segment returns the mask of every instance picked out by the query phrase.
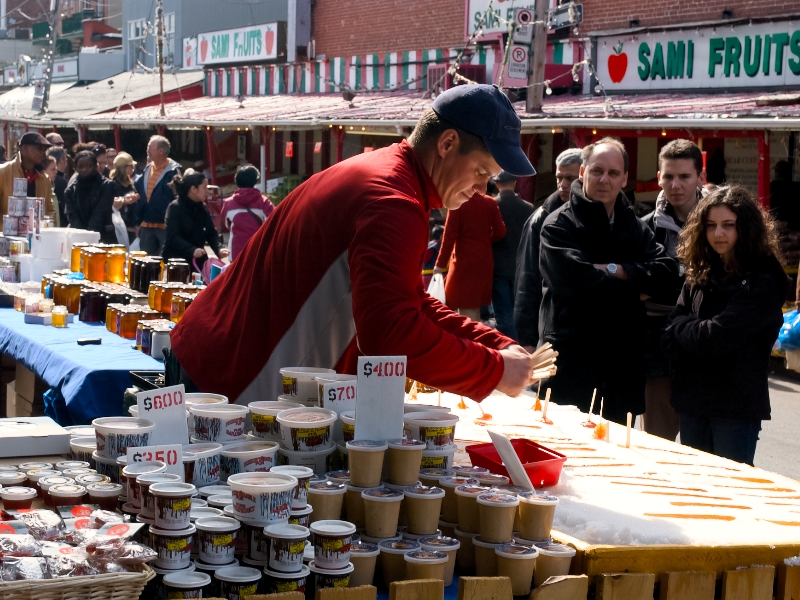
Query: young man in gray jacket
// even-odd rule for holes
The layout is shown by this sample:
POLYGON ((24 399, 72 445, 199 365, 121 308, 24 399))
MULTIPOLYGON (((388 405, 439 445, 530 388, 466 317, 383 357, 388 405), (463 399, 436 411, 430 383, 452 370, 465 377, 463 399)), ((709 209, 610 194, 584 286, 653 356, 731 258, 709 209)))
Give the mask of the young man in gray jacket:
MULTIPOLYGON (((693 143, 684 139, 677 139, 664 146, 659 155, 658 181, 661 188, 654 211, 641 219, 654 232, 656 241, 664 247, 670 257, 676 258, 680 234, 691 212, 704 193, 705 175, 701 150, 693 143)), ((678 416, 670 404, 671 384, 668 359, 660 347, 660 339, 669 316, 674 308, 680 293, 683 281, 683 266, 680 270, 681 281, 672 294, 650 299, 645 302, 647 313, 647 343, 645 349, 646 373, 644 428, 647 432, 674 441, 680 429, 678 416)))

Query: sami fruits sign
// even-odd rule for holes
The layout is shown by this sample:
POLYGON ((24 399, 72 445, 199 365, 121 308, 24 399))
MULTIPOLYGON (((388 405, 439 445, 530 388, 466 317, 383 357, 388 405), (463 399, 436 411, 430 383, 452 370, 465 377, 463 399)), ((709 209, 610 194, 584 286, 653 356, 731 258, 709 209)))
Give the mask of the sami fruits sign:
POLYGON ((204 33, 199 34, 197 39, 196 60, 198 65, 205 65, 221 63, 236 63, 275 59, 278 57, 279 27, 282 23, 278 22, 235 29, 204 33))
POLYGON ((792 86, 800 85, 800 26, 796 27, 790 22, 761 24, 739 24, 708 28, 659 32, 641 32, 624 36, 610 36, 597 39, 597 73, 607 91, 629 91, 752 88, 792 86))

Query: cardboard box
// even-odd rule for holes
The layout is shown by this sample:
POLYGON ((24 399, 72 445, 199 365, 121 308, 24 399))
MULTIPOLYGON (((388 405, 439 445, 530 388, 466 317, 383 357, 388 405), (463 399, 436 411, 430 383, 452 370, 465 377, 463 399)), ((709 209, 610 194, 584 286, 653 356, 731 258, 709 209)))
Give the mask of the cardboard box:
POLYGON ((70 433, 48 417, 13 417, 15 418, 0 419, 0 456, 5 457, 34 456, 67 454, 70 450, 70 433))
POLYGON ((44 407, 43 400, 32 401, 24 397, 15 390, 16 382, 12 382, 6 386, 6 417, 13 417, 44 416, 44 407))
POLYGON ((15 380, 6 385, 6 396, 5 417, 16 417, 16 403, 15 380))
POLYGON ((49 385, 39 378, 30 370, 21 363, 16 363, 16 393, 32 402, 41 400, 44 393, 49 389, 49 385))

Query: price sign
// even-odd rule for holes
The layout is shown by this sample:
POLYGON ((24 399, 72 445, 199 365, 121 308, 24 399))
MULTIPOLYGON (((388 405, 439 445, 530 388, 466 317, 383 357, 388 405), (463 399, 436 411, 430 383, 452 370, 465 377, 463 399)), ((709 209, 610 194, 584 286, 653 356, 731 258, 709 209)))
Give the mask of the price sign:
MULTIPOLYGON (((319 399, 321 407, 336 412, 339 416, 342 412, 356 410, 357 386, 358 376, 350 375, 337 375, 328 380, 320 381, 319 386, 319 399)), ((333 434, 334 440, 338 442, 343 441, 342 425, 341 420, 337 420, 334 425, 333 434)))
POLYGON ((378 357, 358 357, 358 391, 356 403, 356 415, 355 440, 385 440, 403 437, 404 396, 407 360, 405 356, 382 356, 378 357))
POLYGON ((137 462, 159 461, 164 462, 167 466, 166 472, 180 476, 182 482, 184 479, 184 469, 182 457, 182 446, 178 444, 172 444, 168 445, 162 445, 142 447, 138 448, 130 446, 127 450, 127 455, 128 465, 137 462))
POLYGON ((156 426, 150 438, 151 444, 162 445, 178 443, 185 445, 189 444, 184 385, 174 386, 136 393, 140 418, 154 422, 156 426))

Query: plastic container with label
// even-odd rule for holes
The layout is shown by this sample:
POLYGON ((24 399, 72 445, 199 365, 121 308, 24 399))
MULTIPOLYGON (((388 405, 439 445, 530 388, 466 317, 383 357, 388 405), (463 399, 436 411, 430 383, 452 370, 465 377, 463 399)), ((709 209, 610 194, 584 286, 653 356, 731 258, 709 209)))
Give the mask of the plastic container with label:
POLYGON ((312 367, 285 367, 280 369, 280 374, 282 378, 283 395, 288 395, 291 401, 297 402, 307 406, 318 406, 318 386, 316 378, 337 373, 332 369, 312 367))
POLYGON ((180 483, 180 478, 178 475, 161 472, 162 473, 155 473, 139 475, 137 478, 141 499, 140 515, 150 519, 154 519, 155 513, 155 500, 149 489, 152 484, 159 483, 180 483))
POLYGON ((350 547, 353 535, 356 531, 356 526, 349 522, 336 520, 326 520, 314 522, 309 529, 312 533, 315 553, 315 562, 320 568, 333 570, 346 568, 350 561, 350 547))
POLYGON ((310 576, 310 571, 308 567, 304 565, 299 572, 283 573, 271 570, 267 567, 263 568, 264 576, 262 581, 265 594, 276 594, 286 592, 299 592, 304 593, 310 576))
POLYGON ((448 562, 448 554, 435 550, 427 550, 421 549, 404 554, 404 559, 406 563, 406 578, 411 580, 432 579, 444 580, 446 567, 448 562))
POLYGON ((230 564, 234 559, 234 553, 241 524, 235 519, 222 516, 203 518, 196 520, 194 524, 197 530, 197 541, 199 559, 207 564, 230 564))
POLYGON ((288 573, 295 573, 301 571, 303 566, 303 558, 305 547, 305 543, 309 536, 309 529, 301 526, 288 524, 273 524, 264 528, 264 533, 269 539, 270 548, 268 562, 268 566, 272 571, 288 573))
POLYGON ((281 411, 276 417, 280 425, 282 446, 292 451, 307 451, 327 449, 335 445, 332 436, 332 426, 338 417, 336 412, 320 408, 304 407, 281 411))
POLYGON ((253 436, 261 439, 278 442, 281 442, 280 425, 276 418, 278 413, 284 410, 292 408, 301 408, 303 405, 297 402, 265 401, 258 401, 247 404, 250 411, 250 419, 252 426, 251 432, 253 436))
POLYGON ((190 452, 193 456, 193 466, 191 483, 198 488, 215 484, 220 481, 221 467, 221 451, 224 445, 214 442, 200 442, 182 446, 184 453, 190 452))
POLYGON ((452 584, 455 566, 456 562, 457 552, 461 545, 459 541, 451 537, 435 536, 425 537, 418 540, 423 550, 444 552, 447 556, 448 560, 445 566, 444 575, 444 586, 447 587, 452 584))
POLYGON ((383 469, 384 457, 389 446, 386 442, 369 440, 354 440, 345 443, 348 451, 351 484, 358 487, 376 487, 380 485, 383 469))
POLYGON ((407 540, 393 541, 383 541, 378 544, 381 553, 380 558, 382 569, 384 582, 387 588, 394 582, 406 579, 406 571, 405 554, 421 549, 420 543, 407 540))
POLYGON ((455 447, 455 429, 460 417, 439 411, 431 411, 427 412, 417 412, 407 413, 404 417, 404 426, 408 433, 407 437, 425 442, 428 450, 442 450, 455 447))
POLYGON ((161 483, 152 483, 149 488, 149 494, 154 497, 155 526, 160 529, 169 530, 183 530, 190 526, 191 497, 196 491, 195 485, 177 482, 165 482, 161 483))
POLYGON ((220 582, 220 596, 229 600, 244 600, 246 597, 255 595, 262 575, 261 571, 254 568, 237 566, 235 567, 225 567, 218 569, 213 576, 220 582))
POLYGON ((95 429, 98 455, 107 459, 114 459, 127 453, 128 447, 141 447, 151 445, 151 435, 156 426, 152 421, 130 417, 105 417, 92 420, 92 424, 95 429))
POLYGON ((141 508, 141 495, 139 486, 137 482, 137 477, 141 475, 160 473, 165 472, 167 467, 166 463, 162 461, 145 461, 143 462, 135 462, 126 466, 122 470, 122 476, 126 478, 127 484, 127 496, 129 500, 135 508, 141 508))
POLYGON ((269 441, 257 441, 255 442, 241 442, 229 444, 223 447, 220 453, 221 481, 225 482, 230 475, 247 472, 266 472, 276 465, 276 457, 278 450, 278 443, 269 441))
POLYGON ((246 419, 249 413, 247 407, 240 406, 233 404, 205 404, 190 406, 188 410, 194 419, 194 434, 192 439, 201 442, 231 443, 242 440, 245 432, 246 419))
POLYGON ((270 522, 288 520, 295 488, 298 484, 297 478, 280 473, 268 473, 242 473, 230 476, 228 482, 232 490, 233 502, 233 509, 237 518, 249 519, 266 524, 270 522))
POLYGON ((36 489, 28 487, 13 486, 0 488, 0 497, 3 501, 3 507, 7 510, 11 510, 30 509, 33 501, 37 494, 36 489))
POLYGON ((196 532, 195 525, 190 525, 182 530, 166 530, 153 526, 149 526, 150 540, 150 545, 157 553, 157 557, 154 562, 155 566, 166 569, 183 569, 189 566, 193 539, 196 532))
POLYGON ((332 480, 333 481, 310 482, 308 492, 308 501, 313 509, 310 519, 310 523, 322 520, 337 520, 341 518, 346 490, 346 485, 332 480))
POLYGON ((166 591, 166 598, 171 599, 180 599, 201 598, 203 589, 210 585, 211 581, 211 577, 207 574, 195 571, 191 572, 171 573, 163 576, 162 582, 166 591))
POLYGON ((508 577, 511 582, 513 596, 529 595, 531 589, 533 575, 539 553, 537 549, 511 543, 496 548, 498 577, 508 577))
POLYGON ((276 466, 271 468, 270 472, 282 474, 291 476, 297 479, 298 483, 297 487, 294 489, 292 499, 292 510, 304 509, 308 503, 308 489, 311 478, 314 477, 314 471, 309 467, 289 465, 284 466, 276 466))
POLYGON ((354 570, 352 563, 348 563, 345 567, 334 571, 323 568, 317 565, 315 560, 308 564, 314 583, 314 591, 326 588, 342 588, 349 587, 351 574, 354 570))

